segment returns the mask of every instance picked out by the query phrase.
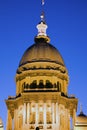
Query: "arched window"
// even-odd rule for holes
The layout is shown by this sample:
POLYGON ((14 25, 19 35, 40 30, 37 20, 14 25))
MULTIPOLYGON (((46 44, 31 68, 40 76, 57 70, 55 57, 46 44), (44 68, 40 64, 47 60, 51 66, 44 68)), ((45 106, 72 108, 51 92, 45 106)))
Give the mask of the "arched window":
POLYGON ((44 88, 43 80, 40 80, 39 83, 39 88, 44 88))
POLYGON ((46 80, 46 88, 53 88, 53 87, 52 83, 48 80, 46 80))
POLYGON ((37 88, 37 81, 35 79, 30 85, 30 87, 31 89, 36 88, 37 88))
POLYGON ((23 91, 24 90, 29 88, 29 84, 27 83, 26 85, 25 81, 22 86, 23 87, 23 91))

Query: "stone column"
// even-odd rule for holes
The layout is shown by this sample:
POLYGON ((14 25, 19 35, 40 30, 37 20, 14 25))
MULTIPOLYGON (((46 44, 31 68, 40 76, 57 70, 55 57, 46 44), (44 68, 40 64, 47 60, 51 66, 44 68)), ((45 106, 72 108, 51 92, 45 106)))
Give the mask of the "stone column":
POLYGON ((43 113, 44 117, 44 129, 46 129, 46 103, 44 103, 44 115, 43 113))
POLYGON ((52 103, 52 123, 54 126, 54 103, 52 103))
POLYGON ((54 103, 52 103, 52 122, 53 130, 55 130, 55 120, 54 115, 55 117, 54 110, 54 103))
POLYGON ((68 130, 70 130, 70 112, 69 110, 68 119, 68 130))
POLYGON ((29 104, 28 102, 27 104, 27 124, 29 124, 30 113, 29 104))
POLYGON ((23 124, 27 123, 26 122, 26 103, 24 103, 24 113, 23 118, 24 116, 23 120, 23 124))
POLYGON ((56 103, 56 130, 58 127, 58 103, 56 103))
POLYGON ((72 125, 73 129, 74 129, 76 117, 76 109, 74 107, 73 114, 73 118, 72 116, 73 123, 73 127, 72 125))
POLYGON ((36 121, 35 122, 37 128, 38 122, 38 103, 36 103, 36 120, 35 118, 36 121))
POLYGON ((7 123, 6 130, 12 130, 12 117, 10 111, 11 110, 8 110, 7 121, 7 123))
POLYGON ((16 130, 18 125, 16 124, 18 123, 17 116, 17 110, 15 108, 14 115, 14 130, 16 130))

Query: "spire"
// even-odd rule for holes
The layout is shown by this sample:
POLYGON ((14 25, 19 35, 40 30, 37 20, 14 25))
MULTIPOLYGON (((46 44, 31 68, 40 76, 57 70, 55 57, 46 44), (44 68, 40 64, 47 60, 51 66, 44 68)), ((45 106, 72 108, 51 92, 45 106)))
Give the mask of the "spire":
POLYGON ((83 113, 82 108, 82 104, 80 104, 80 113, 83 113))
POLYGON ((82 116, 86 117, 86 116, 83 112, 82 108, 82 104, 80 104, 80 114, 77 116, 82 116))
POLYGON ((35 36, 35 41, 37 39, 41 39, 42 38, 47 42, 49 43, 50 42, 50 38, 47 36, 46 31, 48 27, 46 23, 45 22, 45 18, 44 7, 45 1, 43 0, 41 0, 42 4, 41 2, 42 8, 41 17, 40 15, 41 21, 39 23, 36 27, 38 29, 38 33, 36 37, 35 36))
POLYGON ((45 14, 43 10, 40 17, 41 19, 41 21, 45 23, 45 14))
POLYGON ((42 12, 40 17, 41 19, 41 21, 45 22, 45 18, 44 7, 45 2, 46 1, 42 0, 42 12))

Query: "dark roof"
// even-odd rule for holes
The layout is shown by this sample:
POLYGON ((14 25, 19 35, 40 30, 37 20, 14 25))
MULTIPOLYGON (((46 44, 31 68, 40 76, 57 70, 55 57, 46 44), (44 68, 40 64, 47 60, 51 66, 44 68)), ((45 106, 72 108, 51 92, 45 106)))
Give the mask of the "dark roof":
POLYGON ((64 61, 60 53, 54 46, 49 43, 48 43, 43 39, 45 38, 39 38, 41 39, 37 39, 39 40, 27 49, 22 57, 20 62, 19 65, 20 66, 21 66, 30 62, 43 61, 48 61, 57 63, 63 66, 65 66, 64 63, 64 61))

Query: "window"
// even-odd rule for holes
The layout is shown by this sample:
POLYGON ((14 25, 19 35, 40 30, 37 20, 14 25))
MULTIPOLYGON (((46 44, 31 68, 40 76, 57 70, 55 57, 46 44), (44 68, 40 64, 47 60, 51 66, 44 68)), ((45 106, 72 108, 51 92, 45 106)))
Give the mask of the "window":
POLYGON ((30 87, 31 89, 36 88, 37 88, 37 81, 35 79, 30 85, 30 87))
POLYGON ((46 88, 53 88, 53 87, 52 83, 48 80, 46 80, 46 88))
POLYGON ((39 84, 39 88, 44 88, 43 80, 40 80, 39 84))

